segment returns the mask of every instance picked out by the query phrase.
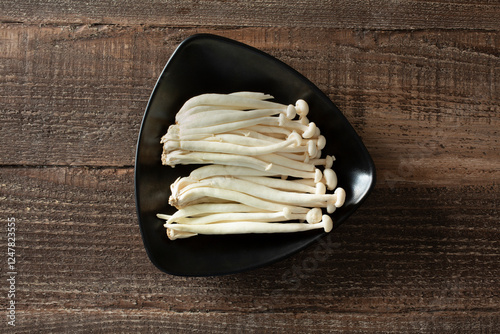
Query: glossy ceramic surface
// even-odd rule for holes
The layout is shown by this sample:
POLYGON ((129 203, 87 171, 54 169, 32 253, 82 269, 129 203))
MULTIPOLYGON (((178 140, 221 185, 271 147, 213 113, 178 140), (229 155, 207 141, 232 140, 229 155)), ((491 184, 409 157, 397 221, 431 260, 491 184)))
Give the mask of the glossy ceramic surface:
POLYGON ((156 218, 156 213, 174 213, 176 208, 169 207, 170 185, 178 176, 187 176, 196 166, 177 166, 173 168, 162 165, 160 159, 162 148, 160 138, 174 121, 175 115, 184 102, 193 96, 205 93, 229 93, 237 91, 256 91, 274 95, 275 101, 285 104, 294 104, 297 99, 301 98, 307 101, 310 107, 309 119, 317 124, 328 141, 322 155, 333 154, 336 158, 333 167, 337 174, 340 186, 346 190, 346 201, 344 206, 331 215, 336 228, 348 218, 361 204, 375 184, 375 166, 363 143, 347 120, 334 104, 317 87, 291 67, 263 52, 238 42, 217 36, 201 34, 192 36, 181 43, 171 57, 159 78, 148 103, 138 139, 135 169, 136 200, 138 217, 145 248, 150 259, 159 269, 169 274, 191 276, 223 275, 256 268, 284 258, 311 244, 327 234, 318 230, 301 233, 262 235, 199 236, 172 241, 167 238, 162 220, 156 218))

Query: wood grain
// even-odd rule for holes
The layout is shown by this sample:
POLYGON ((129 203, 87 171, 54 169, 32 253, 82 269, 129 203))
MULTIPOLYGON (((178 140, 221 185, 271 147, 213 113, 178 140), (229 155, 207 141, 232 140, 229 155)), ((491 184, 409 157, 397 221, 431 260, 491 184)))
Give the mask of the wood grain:
MULTIPOLYGON (((44 2, 3 0, 0 7, 0 219, 16 218, 16 333, 148 333, 152 332, 309 333, 496 333, 500 327, 500 226, 499 216, 500 172, 499 130, 500 126, 500 3, 488 0, 466 1, 358 1, 191 1, 165 0, 89 1, 57 0, 44 2), (182 39, 196 33, 214 33, 260 48, 300 71, 330 97, 361 136, 377 165, 377 186, 363 206, 338 229, 314 245, 278 263, 249 272, 220 277, 187 278, 165 275, 154 267, 145 254, 135 213, 133 173, 135 147, 142 116, 152 89, 165 63, 182 39)), ((0 304, 7 305, 8 285, 0 283, 0 304)), ((0 233, 0 248, 7 249, 7 234, 0 233)), ((3 322, 0 332, 14 332, 3 322)))
POLYGON ((57 333, 78 332, 138 332, 163 330, 212 332, 313 331, 326 332, 356 329, 360 332, 415 332, 494 331, 500 320, 500 265, 500 229, 498 223, 498 186, 416 187, 394 189, 378 188, 359 211, 345 224, 319 243, 281 262, 250 272, 221 277, 191 278, 168 276, 155 269, 145 254, 135 218, 132 177, 133 169, 53 167, 49 168, 1 168, 2 203, 0 215, 17 217, 18 282, 18 333, 45 332, 57 333))
POLYGON ((81 23, 92 24, 147 25, 185 27, 195 26, 280 27, 301 27, 394 30, 409 29, 437 29, 498 30, 500 5, 495 1, 428 1, 393 1, 387 0, 365 1, 358 0, 324 1, 304 0, 288 2, 269 0, 245 1, 195 1, 167 0, 126 1, 96 0, 83 2, 71 0, 57 0, 40 3, 34 3, 27 0, 16 1, 12 0, 3 0, 0 5, 0 20, 4 22, 55 24, 81 23))
POLYGON ((83 166, 132 166, 139 127, 149 95, 162 68, 179 42, 193 33, 209 32, 240 40, 272 54, 303 73, 337 104, 364 140, 376 163, 380 180, 392 186, 402 184, 409 185, 486 184, 500 178, 498 142, 500 91, 499 34, 491 32, 361 32, 344 30, 276 29, 249 28, 224 30, 194 29, 179 31, 162 28, 137 29, 108 26, 91 27, 85 26, 39 27, 20 25, 4 25, 1 32, 7 53, 0 71, 2 110, 0 119, 5 146, 0 147, 0 162, 5 165, 83 166), (307 38, 313 32, 317 39, 307 38))

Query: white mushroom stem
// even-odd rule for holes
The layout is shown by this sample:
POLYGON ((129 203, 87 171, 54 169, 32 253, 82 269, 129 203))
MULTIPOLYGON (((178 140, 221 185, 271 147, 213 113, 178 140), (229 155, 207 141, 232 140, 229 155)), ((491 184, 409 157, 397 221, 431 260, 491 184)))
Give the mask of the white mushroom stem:
MULTIPOLYGON (((282 221, 289 220, 284 216, 283 212, 269 212, 261 213, 263 212, 249 213, 238 213, 225 212, 221 213, 217 213, 204 216, 200 217, 190 218, 180 218, 172 220, 164 225, 167 227, 172 223, 184 224, 191 225, 199 225, 217 223, 227 222, 244 221, 252 221, 269 222, 282 221)), ((300 215, 301 218, 305 215, 300 215)))
POLYGON ((171 240, 182 239, 192 237, 198 235, 197 233, 187 232, 174 230, 172 229, 167 229, 166 231, 167 237, 171 240))
POLYGON ((186 191, 181 195, 173 194, 170 196, 169 203, 179 209, 181 209, 198 200, 205 197, 209 197, 221 199, 228 201, 232 201, 268 211, 282 211, 284 207, 287 207, 291 213, 303 213, 308 212, 306 208, 300 206, 296 206, 268 201, 248 195, 248 194, 228 189, 209 187, 197 187, 186 191))
POLYGON ((166 154, 162 154, 162 164, 173 166, 180 164, 216 164, 234 166, 246 167, 268 172, 272 175, 287 175, 292 177, 305 178, 310 178, 318 182, 324 177, 319 169, 310 172, 297 170, 283 166, 275 165, 250 156, 244 156, 229 154, 218 153, 198 152, 173 151, 166 154))
POLYGON ((279 143, 271 144, 263 146, 247 146, 215 141, 177 141, 169 140, 164 145, 164 150, 168 152, 176 150, 183 150, 195 152, 208 152, 247 155, 261 155, 274 152, 286 147, 294 145, 299 146, 302 138, 296 132, 292 132, 286 141, 279 143))
POLYGON ((162 145, 170 140, 177 141, 183 140, 188 141, 196 140, 200 141, 217 142, 223 142, 240 145, 247 146, 264 146, 272 144, 281 143, 286 140, 291 133, 283 139, 279 139, 265 136, 265 137, 259 138, 252 136, 247 136, 248 132, 242 130, 238 130, 232 133, 215 134, 198 134, 186 135, 181 137, 174 131, 170 131, 162 137, 161 141, 162 145))
POLYGON ((171 193, 174 194, 178 194, 184 189, 187 187, 191 186, 193 183, 189 178, 183 177, 178 177, 170 186, 171 193))
POLYGON ((161 219, 167 220, 167 223, 172 221, 178 219, 184 218, 223 212, 262 212, 262 210, 257 208, 238 203, 229 203, 208 203, 192 205, 178 210, 172 215, 161 214, 157 214, 157 217, 161 219))
MULTIPOLYGON (((173 223, 193 225, 211 224, 216 223, 229 222, 244 221, 267 222, 278 222, 290 220, 307 220, 308 223, 313 224, 320 222, 322 216, 321 209, 317 208, 310 209, 306 214, 292 214, 286 207, 280 212, 246 212, 242 213, 228 212, 220 212, 198 217, 188 218, 190 217, 172 218, 170 217, 166 219, 165 227, 173 223)), ((163 216, 159 217, 164 219, 163 216)))
MULTIPOLYGON (((232 109, 212 109, 206 110, 200 109, 203 107, 197 107, 200 111, 193 114, 187 115, 183 117, 176 120, 176 124, 180 127, 187 128, 205 126, 210 124, 213 125, 220 124, 220 119, 225 120, 229 120, 236 117, 240 115, 244 117, 250 115, 244 111, 232 109)), ((268 117, 268 114, 263 115, 268 117)), ((275 111, 277 112, 277 108, 275 111)))
POLYGON ((283 105, 278 103, 243 96, 235 94, 230 95, 226 94, 203 94, 191 98, 182 106, 178 113, 178 114, 182 115, 190 109, 194 107, 203 105, 220 106, 229 106, 241 109, 253 109, 276 108, 278 109, 283 108, 283 105))
POLYGON ((201 113, 213 111, 228 110, 234 110, 234 108, 230 106, 217 106, 205 105, 201 105, 192 108, 188 111, 182 114, 177 113, 175 118, 176 122, 181 122, 187 118, 197 114, 201 114, 201 113))
POLYGON ((229 133, 225 134, 220 134, 209 136, 202 140, 209 141, 216 141, 229 143, 241 145, 246 146, 264 146, 277 143, 281 143, 285 140, 269 140, 247 136, 242 134, 229 133))
POLYGON ((279 138, 275 137, 251 130, 249 129, 251 128, 246 128, 244 129, 239 129, 228 133, 228 134, 237 135, 242 135, 246 137, 253 138, 258 140, 262 140, 266 142, 279 142, 286 139, 292 131, 287 131, 286 134, 283 134, 282 138, 279 138))
POLYGON ((291 130, 295 130, 301 133, 303 138, 312 138, 315 136, 317 127, 316 127, 315 123, 311 122, 307 125, 303 125, 296 121, 287 119, 284 114, 280 114, 279 117, 266 116, 249 119, 227 123, 220 124, 198 128, 188 128, 182 125, 179 125, 179 137, 183 138, 184 136, 196 134, 212 134, 225 133, 238 130, 239 129, 244 129, 258 125, 265 125, 277 127, 283 126, 291 130))
POLYGON ((224 177, 215 177, 207 180, 212 186, 217 188, 236 191, 266 200, 281 203, 285 203, 296 206, 319 207, 327 207, 327 203, 336 203, 337 199, 337 194, 315 194, 288 192, 275 189, 262 185, 239 179, 224 177))
POLYGON ((198 168, 194 170, 190 173, 189 177, 196 180, 200 180, 211 177, 216 176, 238 176, 242 175, 251 176, 265 176, 278 175, 267 171, 258 170, 253 168, 243 167, 238 166, 216 165, 207 165, 198 168))
POLYGON ((256 158, 249 156, 243 156, 231 154, 200 152, 173 151, 166 154, 162 154, 162 163, 166 165, 174 166, 178 164, 208 164, 206 163, 254 168, 255 169, 265 171, 271 169, 272 165, 256 158))
MULTIPOLYGON (((313 180, 309 178, 302 178, 300 179, 289 180, 292 182, 303 184, 313 187, 318 183, 313 180)), ((324 178, 317 182, 324 183, 325 182, 324 178)))
POLYGON ((162 136, 162 137, 159 143, 164 144, 171 140, 179 141, 180 140, 203 140, 209 137, 213 137, 213 134, 203 133, 196 133, 188 135, 181 136, 179 130, 179 128, 177 124, 175 124, 170 126, 166 134, 162 136))
POLYGON ((213 134, 224 133, 240 129, 259 124, 271 124, 275 123, 274 121, 277 117, 268 117, 261 117, 244 120, 204 127, 202 128, 185 128, 180 125, 180 137, 187 135, 190 135, 198 133, 204 133, 213 134))
POLYGON ((311 164, 306 163, 291 159, 288 158, 281 155, 275 154, 264 154, 259 156, 259 159, 271 163, 275 165, 285 166, 286 167, 309 172, 315 171, 315 166, 311 164))
POLYGON ((294 130, 301 130, 303 138, 311 138, 316 135, 316 130, 317 128, 314 122, 311 122, 307 125, 301 124, 301 122, 289 120, 281 113, 278 118, 274 117, 269 120, 268 124, 278 126, 282 126, 289 129, 294 130))
MULTIPOLYGON (((325 194, 326 191, 321 193, 321 186, 311 186, 304 184, 298 183, 293 181, 261 176, 237 176, 238 179, 240 179, 258 184, 264 185, 275 189, 294 192, 299 192, 315 194, 325 194)), ((318 185, 323 183, 317 183, 318 185)))
POLYGON ((285 157, 289 159, 298 161, 306 163, 309 163, 310 159, 307 153, 303 152, 286 152, 281 151, 275 153, 277 154, 284 157, 285 157))
POLYGON ((276 125, 272 126, 268 125, 256 125, 244 129, 244 131, 253 131, 258 133, 276 136, 278 134, 282 136, 288 136, 291 131, 292 133, 292 130, 282 127, 276 125))
POLYGON ((205 128, 185 128, 181 127, 180 135, 189 135, 203 131, 205 133, 215 134, 219 133, 228 132, 259 125, 278 127, 283 127, 290 130, 295 130, 301 133, 303 138, 312 138, 318 135, 315 123, 311 122, 306 125, 300 123, 302 122, 288 119, 284 114, 280 113, 278 117, 267 116, 254 118, 245 120, 222 124, 204 127, 205 128))
POLYGON ((239 234, 260 233, 288 233, 312 230, 317 229, 324 229, 325 232, 330 232, 333 227, 333 222, 329 216, 323 215, 321 223, 312 224, 294 223, 271 223, 247 221, 223 223, 219 223, 202 225, 170 224, 167 228, 172 230, 186 232, 209 235, 239 234))
POLYGON ((157 215, 156 213, 157 218, 161 219, 166 220, 170 219, 172 216, 173 215, 170 215, 158 213, 157 215))
MULTIPOLYGON (((284 179, 280 179, 262 176, 248 176, 242 175, 240 176, 233 176, 239 179, 279 190, 298 193, 305 193, 321 195, 326 194, 326 187, 323 183, 319 182, 312 186, 307 185, 284 179)), ((190 177, 182 177, 184 178, 179 178, 170 186, 173 197, 178 197, 182 195, 186 192, 194 188, 203 187, 209 187, 213 186, 212 179, 210 178, 206 178, 202 180, 198 180, 190 177)), ((225 173, 223 177, 228 177, 225 173)))
POLYGON ((311 179, 315 182, 320 182, 322 178, 323 178, 322 173, 319 169, 315 169, 315 171, 307 172, 309 171, 302 171, 291 168, 290 168, 283 166, 271 164, 271 166, 268 170, 268 171, 281 175, 286 175, 292 177, 311 179))
POLYGON ((327 169, 331 169, 334 160, 333 157, 329 155, 322 159, 312 159, 308 162, 314 165, 322 165, 327 169))
POLYGON ((263 100, 267 100, 275 98, 272 95, 259 92, 241 91, 239 92, 235 92, 228 94, 234 96, 239 96, 243 97, 248 98, 263 100))
POLYGON ((200 114, 192 115, 183 119, 179 124, 182 130, 187 129, 206 127, 235 122, 268 116, 271 116, 279 114, 284 114, 289 119, 293 119, 295 116, 295 109, 293 108, 275 109, 256 109, 247 111, 233 110, 208 111, 200 114))
POLYGON ((318 157, 319 158, 321 154, 321 150, 318 145, 319 139, 303 139, 302 144, 301 146, 292 146, 284 148, 279 152, 286 153, 303 153, 301 152, 307 153, 308 158, 314 158, 318 157))

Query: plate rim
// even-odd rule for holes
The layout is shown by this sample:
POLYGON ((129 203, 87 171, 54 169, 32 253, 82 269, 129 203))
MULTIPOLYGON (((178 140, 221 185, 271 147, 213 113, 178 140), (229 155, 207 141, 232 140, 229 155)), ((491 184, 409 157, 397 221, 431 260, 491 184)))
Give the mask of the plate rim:
POLYGON ((136 212, 139 227, 144 248, 150 261, 161 271, 167 274, 178 276, 191 277, 204 277, 229 275, 248 271, 263 267, 280 261, 295 254, 316 243, 319 239, 324 237, 339 227, 366 201, 376 184, 376 168, 373 160, 364 143, 352 125, 338 107, 313 83, 309 79, 289 65, 269 54, 257 48, 229 38, 209 33, 197 33, 187 37, 177 45, 166 63, 157 79, 149 97, 142 119, 137 140, 134 165, 134 189, 136 212), (335 107, 339 112, 339 116, 343 118, 350 127, 352 134, 357 137, 364 155, 367 159, 367 165, 371 174, 370 184, 352 209, 335 222, 332 231, 328 233, 324 232, 320 233, 308 242, 294 250, 285 254, 276 257, 265 262, 246 266, 233 270, 225 271, 220 271, 203 274, 190 274, 168 270, 159 264, 152 253, 150 242, 146 236, 144 224, 141 220, 139 185, 138 179, 140 170, 140 167, 138 163, 142 138, 146 120, 150 110, 151 104, 158 90, 158 87, 170 65, 176 59, 179 52, 188 44, 199 39, 213 40, 217 40, 237 46, 265 57, 277 63, 301 79, 314 93, 335 107))

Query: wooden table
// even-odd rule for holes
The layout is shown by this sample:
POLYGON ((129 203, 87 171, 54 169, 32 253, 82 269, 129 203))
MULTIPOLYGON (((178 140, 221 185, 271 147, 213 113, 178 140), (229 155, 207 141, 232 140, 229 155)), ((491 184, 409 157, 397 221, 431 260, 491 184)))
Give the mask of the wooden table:
MULTIPOLYGON (((81 333, 278 332, 296 333, 345 331, 349 332, 486 333, 500 331, 500 227, 498 202, 500 173, 499 135, 500 121, 500 4, 496 1, 320 1, 304 0, 294 3, 283 1, 162 1, 58 0, 45 3, 22 0, 3 0, 0 5, 0 152, 2 281, 0 299, 4 307, 14 301, 16 333, 81 333), (149 262, 143 246, 135 212, 133 174, 135 147, 142 116, 155 81, 176 46, 185 38, 200 31, 221 35, 252 45, 291 65, 323 90, 348 118, 363 139, 377 166, 378 182, 368 201, 343 225, 321 243, 273 265, 248 272, 220 277, 189 278, 164 275, 149 262), (8 227, 15 225, 15 255, 8 252, 8 227)), ((15 332, 8 323, 10 311, 3 308, 1 332, 15 332)))

